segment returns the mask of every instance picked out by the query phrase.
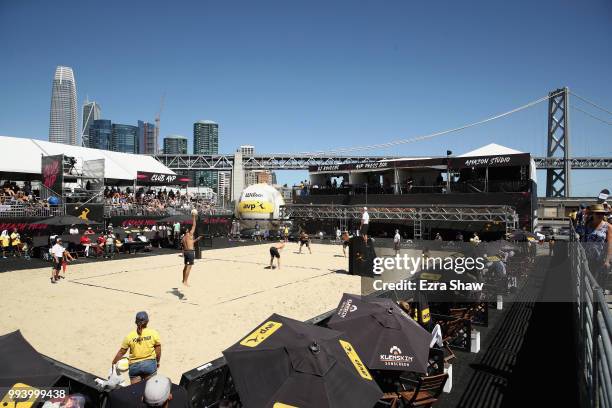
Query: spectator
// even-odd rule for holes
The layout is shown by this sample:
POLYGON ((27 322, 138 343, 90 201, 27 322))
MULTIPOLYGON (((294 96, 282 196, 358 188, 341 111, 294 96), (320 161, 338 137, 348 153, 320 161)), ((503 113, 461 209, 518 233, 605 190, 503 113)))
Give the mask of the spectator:
POLYGON ((113 360, 111 365, 115 365, 129 350, 129 375, 131 383, 134 384, 147 379, 155 375, 160 365, 161 355, 161 342, 160 337, 157 331, 147 327, 149 320, 148 314, 143 311, 137 313, 135 321, 136 326, 136 330, 131 331, 124 339, 120 348, 113 360))
POLYGON ((602 203, 589 206, 589 220, 585 225, 584 233, 581 240, 586 243, 585 248, 591 271, 600 285, 604 286, 609 271, 612 258, 612 229, 608 223, 604 218, 607 213, 602 203))
POLYGON ((398 255, 400 251, 401 245, 401 237, 399 231, 399 229, 396 229, 395 231, 394 240, 393 238, 394 248, 395 254, 398 255))
POLYGON ((188 407, 188 396, 186 391, 181 387, 171 383, 167 377, 158 374, 148 379, 144 385, 144 390, 141 398, 144 406, 148 407, 177 408, 184 408, 188 407))
POLYGON ((17 229, 15 228, 10 236, 11 242, 11 249, 13 253, 13 256, 20 256, 21 254, 21 245, 20 234, 19 234, 17 229))
POLYGON ((80 240, 80 244, 84 247, 84 253, 85 257, 88 257, 89 255, 89 250, 91 246, 91 241, 89 237, 88 236, 87 231, 81 236, 80 240))
POLYGON ((52 257, 52 268, 51 283, 56 283, 60 278, 59 273, 61 269, 64 256, 65 249, 62 244, 62 238, 56 238, 55 243, 50 249, 50 253, 52 257))
POLYGON ((106 235, 105 236, 105 257, 108 258, 112 258, 114 257, 115 245, 115 236, 112 231, 112 227, 110 228, 109 228, 106 235))
POLYGON ((10 238, 7 230, 3 230, 0 236, 0 244, 2 252, 2 257, 3 259, 7 259, 6 252, 9 250, 10 238))

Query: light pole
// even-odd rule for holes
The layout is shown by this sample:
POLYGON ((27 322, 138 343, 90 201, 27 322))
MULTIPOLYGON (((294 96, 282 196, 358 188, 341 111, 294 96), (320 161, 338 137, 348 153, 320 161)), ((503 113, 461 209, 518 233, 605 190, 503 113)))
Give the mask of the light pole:
POLYGON ((452 155, 452 151, 448 150, 447 151, 446 153, 447 157, 447 193, 450 193, 450 186, 451 188, 450 179, 450 156, 452 155))

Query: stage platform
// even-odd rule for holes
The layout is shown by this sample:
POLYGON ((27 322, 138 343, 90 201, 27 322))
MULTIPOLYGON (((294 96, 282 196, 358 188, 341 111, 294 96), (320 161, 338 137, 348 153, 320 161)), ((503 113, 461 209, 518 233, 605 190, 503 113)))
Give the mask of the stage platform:
POLYGON ((0 334, 20 329, 27 340, 41 353, 99 376, 107 376, 112 359, 119 348, 123 337, 134 328, 135 312, 146 310, 151 318, 149 326, 159 331, 162 339, 162 357, 160 371, 178 384, 182 373, 220 356, 222 351, 245 335, 270 314, 277 313, 299 320, 306 320, 336 307, 343 292, 360 293, 360 277, 347 275, 348 259, 343 257, 340 245, 312 245, 313 254, 298 254, 298 243, 289 243, 282 252, 281 269, 267 269, 270 243, 255 245, 243 245, 220 249, 206 249, 192 269, 189 288, 182 288, 181 281, 183 260, 178 251, 158 256, 142 256, 106 261, 77 263, 69 266, 66 279, 51 285, 49 266, 9 271, 0 274, 1 299, 0 334))

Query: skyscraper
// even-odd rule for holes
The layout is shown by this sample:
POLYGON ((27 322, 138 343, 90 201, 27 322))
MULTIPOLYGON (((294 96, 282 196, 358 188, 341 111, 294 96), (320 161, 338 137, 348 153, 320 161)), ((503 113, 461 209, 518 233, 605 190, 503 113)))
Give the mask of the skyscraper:
POLYGON ((186 137, 178 135, 172 135, 164 138, 164 143, 163 154, 187 154, 188 145, 186 137))
POLYGON ((81 142, 82 146, 89 147, 89 130, 94 121, 101 119, 101 109, 99 105, 95 101, 91 101, 86 100, 83 106, 82 115, 82 127, 81 131, 83 140, 81 142))
POLYGON ((56 69, 52 85, 49 134, 49 142, 77 145, 77 112, 76 85, 73 72, 70 67, 58 66, 56 69))
POLYGON ((158 148, 157 131, 154 124, 145 122, 138 120, 138 135, 139 149, 138 153, 143 154, 158 154, 158 148))
POLYGON ((98 149, 107 150, 111 150, 112 125, 110 120, 98 119, 99 120, 94 120, 89 129, 88 140, 88 147, 98 149))
POLYGON ((138 127, 132 125, 118 124, 112 124, 111 146, 111 150, 119 152, 136 154, 138 151, 138 127))
POLYGON ((218 181, 217 194, 219 204, 222 204, 231 200, 231 172, 218 172, 218 181))
MULTIPOLYGON (((209 120, 204 120, 194 123, 194 132, 193 136, 194 150, 194 154, 218 154, 218 143, 219 139, 218 128, 218 124, 209 120)), ((218 187, 218 176, 216 171, 197 171, 195 177, 195 181, 196 185, 202 185, 212 188, 216 191, 218 187)))

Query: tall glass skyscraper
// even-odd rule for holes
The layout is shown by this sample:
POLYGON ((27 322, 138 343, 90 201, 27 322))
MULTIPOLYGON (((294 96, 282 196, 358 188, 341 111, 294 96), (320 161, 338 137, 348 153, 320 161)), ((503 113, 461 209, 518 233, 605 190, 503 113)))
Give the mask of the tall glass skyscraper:
POLYGON ((119 124, 112 124, 111 146, 111 150, 119 152, 137 154, 139 150, 138 145, 138 126, 119 124))
POLYGON ((89 130, 94 121, 101 119, 101 109, 99 105, 95 101, 91 101, 86 100, 83 106, 82 115, 82 146, 86 147, 90 147, 89 142, 89 130))
POLYGON ((55 72, 52 87, 49 134, 49 142, 77 145, 77 109, 76 86, 73 72, 70 67, 58 66, 55 72))
POLYGON ((183 136, 177 135, 171 135, 164 138, 164 154, 187 154, 188 144, 187 138, 183 136))
POLYGON ((156 125, 138 120, 138 135, 139 149, 138 153, 143 154, 158 154, 158 145, 157 134, 155 126, 156 125))
MULTIPOLYGON (((194 150, 194 154, 218 154, 218 145, 219 139, 218 124, 209 120, 204 120, 194 123, 194 132, 193 136, 194 150)), ((195 184, 212 188, 216 192, 218 188, 218 175, 216 171, 198 171, 195 175, 195 184)))
POLYGON ((107 150, 111 150, 112 125, 110 120, 98 119, 100 120, 94 120, 89 129, 88 140, 88 147, 98 149, 107 150))

